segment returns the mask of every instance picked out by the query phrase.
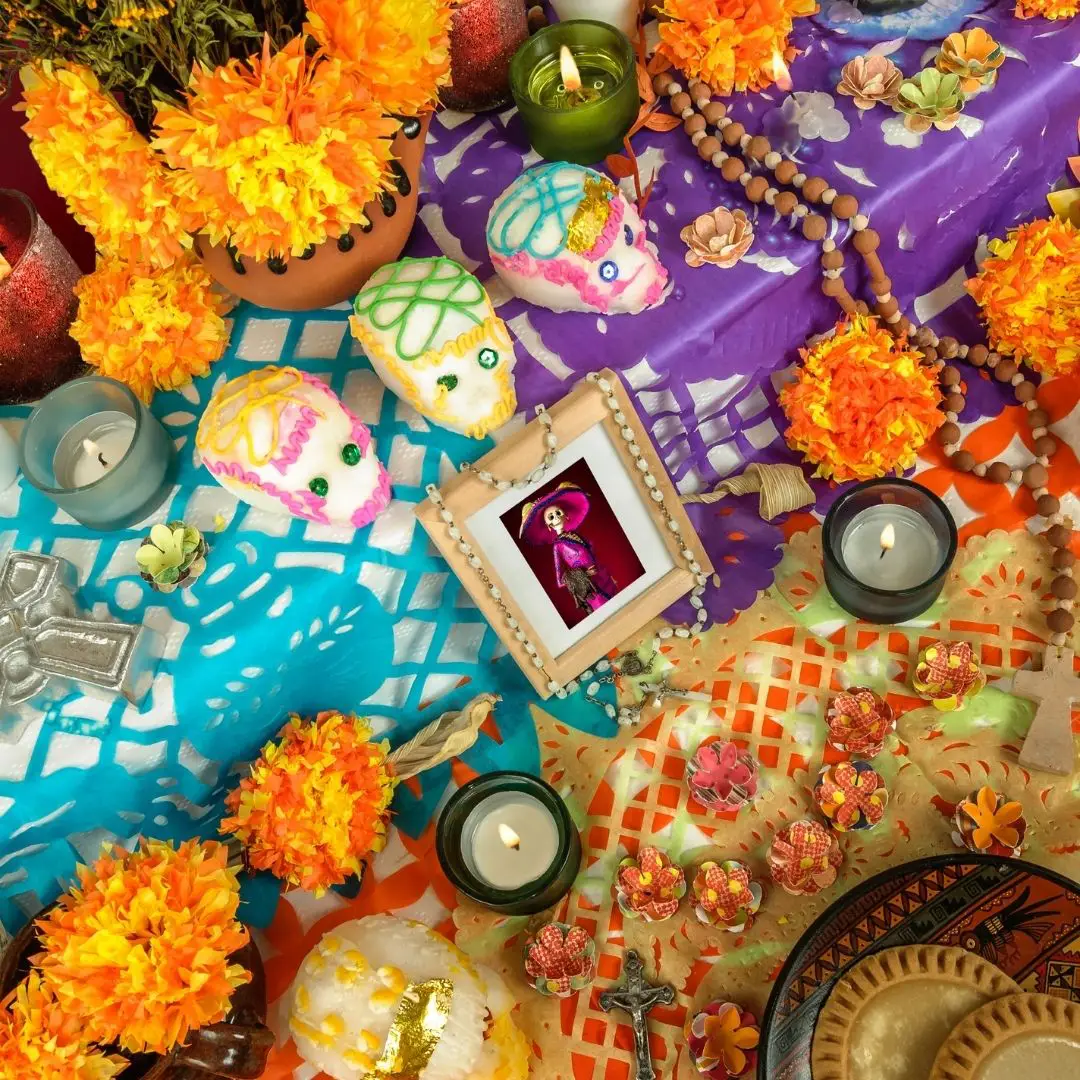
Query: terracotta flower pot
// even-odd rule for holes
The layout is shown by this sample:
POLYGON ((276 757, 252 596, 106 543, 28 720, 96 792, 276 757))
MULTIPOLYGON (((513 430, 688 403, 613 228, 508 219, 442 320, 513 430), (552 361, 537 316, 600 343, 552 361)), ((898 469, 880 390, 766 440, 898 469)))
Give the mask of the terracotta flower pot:
MULTIPOLYGON (((252 973, 252 982, 237 988, 232 997, 232 1010, 224 1021, 193 1031, 187 1044, 164 1055, 123 1053, 130 1063, 118 1080, 208 1080, 208 1076, 220 1076, 242 1080, 254 1080, 264 1072, 267 1058, 275 1040, 273 1034, 265 1024, 267 1005, 264 971, 258 949, 251 941, 229 958, 252 973)), ((31 956, 40 950, 32 920, 18 932, 0 958, 0 1001, 28 974, 31 956)))
POLYGON ((232 293, 261 306, 282 310, 311 310, 351 299, 377 268, 398 259, 407 242, 416 215, 420 169, 430 117, 430 113, 419 119, 406 119, 394 140, 396 190, 368 204, 365 209, 370 222, 367 232, 356 225, 344 236, 309 249, 309 255, 281 260, 271 259, 258 263, 247 257, 234 258, 225 245, 212 245, 203 237, 196 237, 196 250, 209 273, 232 293))

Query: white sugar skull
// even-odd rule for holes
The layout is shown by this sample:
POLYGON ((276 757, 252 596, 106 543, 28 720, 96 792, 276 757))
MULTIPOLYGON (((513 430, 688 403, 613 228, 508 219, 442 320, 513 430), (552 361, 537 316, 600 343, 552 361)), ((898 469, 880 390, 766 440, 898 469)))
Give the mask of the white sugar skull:
POLYGON ((487 226, 487 242, 494 268, 512 291, 529 302, 558 311, 598 311, 606 314, 637 313, 661 301, 669 277, 647 237, 644 223, 634 207, 608 178, 590 168, 568 163, 548 163, 526 171, 500 195, 492 207, 487 226))
POLYGON ((455 261, 442 257, 419 259, 407 258, 381 268, 370 278, 356 298, 350 324, 379 377, 390 390, 413 405, 420 414, 445 427, 479 439, 509 420, 517 404, 512 373, 515 361, 512 340, 480 282, 455 261))
POLYGON ((227 382, 215 392, 200 422, 195 442, 203 463, 223 486, 254 507, 325 524, 365 527, 386 507, 390 498, 389 477, 375 454, 369 431, 323 382, 294 368, 268 366, 227 382))

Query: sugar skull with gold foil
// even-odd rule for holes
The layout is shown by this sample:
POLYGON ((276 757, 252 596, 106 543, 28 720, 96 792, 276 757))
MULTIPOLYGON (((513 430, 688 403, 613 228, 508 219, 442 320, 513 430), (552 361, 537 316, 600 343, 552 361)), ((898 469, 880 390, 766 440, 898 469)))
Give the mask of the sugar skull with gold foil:
POLYGON ((371 277, 355 299, 350 325, 380 378, 391 391, 410 403, 419 413, 438 424, 479 439, 509 420, 516 407, 513 371, 515 360, 511 336, 479 281, 455 261, 442 257, 420 259, 406 258, 381 268, 371 277))
POLYGON ((606 314, 637 313, 662 301, 668 277, 638 213, 611 180, 590 168, 564 162, 539 165, 523 173, 495 201, 487 223, 487 242, 494 268, 510 289, 526 301, 558 311, 596 311, 606 314))

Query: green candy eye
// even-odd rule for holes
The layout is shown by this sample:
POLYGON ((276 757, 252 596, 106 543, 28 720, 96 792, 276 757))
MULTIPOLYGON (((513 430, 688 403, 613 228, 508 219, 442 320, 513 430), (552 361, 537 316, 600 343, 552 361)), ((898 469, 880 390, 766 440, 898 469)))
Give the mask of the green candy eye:
POLYGON ((450 374, 441 376, 437 380, 437 384, 444 387, 448 391, 454 390, 458 384, 458 379, 456 375, 450 374))
POLYGON ((349 466, 356 466, 361 461, 361 453, 359 447, 353 443, 348 443, 342 448, 341 457, 344 463, 349 466))
POLYGON ((485 347, 479 351, 478 357, 478 361, 481 366, 486 369, 491 369, 498 363, 499 357, 497 351, 489 347, 485 347))
POLYGON ((327 480, 323 477, 319 476, 314 478, 309 482, 308 486, 312 493, 319 497, 326 497, 329 487, 327 480))

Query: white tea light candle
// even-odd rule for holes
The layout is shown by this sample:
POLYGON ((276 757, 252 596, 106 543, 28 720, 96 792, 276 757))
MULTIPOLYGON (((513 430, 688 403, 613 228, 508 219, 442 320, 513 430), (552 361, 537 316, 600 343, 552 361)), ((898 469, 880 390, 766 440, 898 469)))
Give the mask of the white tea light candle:
POLYGON ((54 454, 53 469, 59 483, 70 488, 81 488, 99 480, 122 460, 130 448, 135 436, 135 420, 129 416, 117 411, 106 411, 89 416, 69 429, 61 439, 54 454))
POLYGON ((492 887, 506 890, 518 888, 544 875, 556 857, 559 844, 558 830, 554 817, 540 801, 523 792, 505 791, 491 795, 472 810, 463 827, 461 845, 466 864, 476 876, 492 887))
POLYGON ((843 534, 840 547, 843 561, 851 575, 864 584, 878 589, 895 590, 914 588, 933 576, 940 565, 943 555, 942 547, 935 532, 926 518, 908 507, 892 504, 872 507, 859 512, 848 525, 843 534))

